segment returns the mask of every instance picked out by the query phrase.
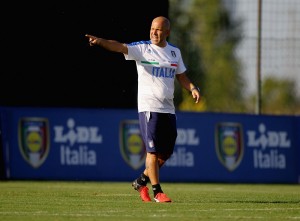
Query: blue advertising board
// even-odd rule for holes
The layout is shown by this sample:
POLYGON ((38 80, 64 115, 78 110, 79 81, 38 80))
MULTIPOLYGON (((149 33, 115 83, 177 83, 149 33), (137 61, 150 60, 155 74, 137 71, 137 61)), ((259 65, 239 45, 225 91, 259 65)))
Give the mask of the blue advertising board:
MULTIPOLYGON (((13 108, 1 107, 0 112, 1 116, 2 146, 7 179, 71 180, 127 181, 131 181, 143 171, 146 154, 140 133, 137 110, 103 109, 49 108, 13 108)), ((260 183, 298 183, 300 167, 299 153, 300 143, 299 129, 300 121, 298 116, 284 116, 191 112, 183 112, 177 111, 177 117, 178 135, 173 155, 161 170, 161 180, 172 182, 217 182, 260 183)))

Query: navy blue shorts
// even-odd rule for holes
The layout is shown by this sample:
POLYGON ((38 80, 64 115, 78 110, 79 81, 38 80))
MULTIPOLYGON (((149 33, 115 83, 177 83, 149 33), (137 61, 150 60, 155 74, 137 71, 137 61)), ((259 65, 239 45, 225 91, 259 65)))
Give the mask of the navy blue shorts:
POLYGON ((153 152, 171 155, 173 152, 177 136, 176 114, 148 112, 139 112, 139 120, 141 133, 146 147, 147 152, 153 152), (149 115, 147 120, 147 113, 149 115))

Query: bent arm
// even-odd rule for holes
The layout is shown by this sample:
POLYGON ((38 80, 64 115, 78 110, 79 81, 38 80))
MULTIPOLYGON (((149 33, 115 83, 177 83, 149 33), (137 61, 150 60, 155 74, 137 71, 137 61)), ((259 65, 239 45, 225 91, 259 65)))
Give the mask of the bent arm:
POLYGON ((192 93, 193 98, 194 98, 196 103, 198 103, 201 97, 200 96, 200 92, 198 88, 198 87, 195 86, 190 80, 187 76, 186 73, 181 73, 183 74, 177 74, 176 77, 181 86, 192 93))
POLYGON ((194 88, 195 88, 195 86, 190 80, 187 76, 186 73, 181 73, 183 74, 177 74, 176 77, 181 86, 187 90, 190 91, 194 88))
POLYGON ((89 37, 89 42, 91 46, 92 46, 96 45, 101 47, 105 49, 113 52, 117 52, 122 53, 127 55, 128 54, 128 50, 127 45, 119 42, 115 40, 109 40, 105 39, 90 35, 87 34, 85 35, 88 39, 89 37))

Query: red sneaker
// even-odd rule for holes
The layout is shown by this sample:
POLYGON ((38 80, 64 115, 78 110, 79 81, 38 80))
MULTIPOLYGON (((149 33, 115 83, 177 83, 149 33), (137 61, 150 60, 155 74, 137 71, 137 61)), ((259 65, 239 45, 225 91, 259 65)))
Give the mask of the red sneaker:
POLYGON ((158 202, 162 202, 160 203, 167 202, 172 202, 170 198, 168 198, 166 194, 162 193, 158 193, 154 198, 155 201, 158 202))
POLYGON ((141 199, 142 199, 142 201, 148 202, 152 201, 149 195, 149 191, 147 186, 141 186, 138 191, 139 191, 141 199))

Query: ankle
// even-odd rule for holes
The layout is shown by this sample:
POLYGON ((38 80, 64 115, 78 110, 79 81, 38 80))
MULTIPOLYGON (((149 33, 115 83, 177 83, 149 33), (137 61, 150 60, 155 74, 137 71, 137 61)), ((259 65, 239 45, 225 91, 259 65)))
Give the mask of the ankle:
POLYGON ((160 184, 154 184, 156 185, 152 185, 152 189, 155 197, 158 193, 163 193, 162 189, 161 188, 160 184))

